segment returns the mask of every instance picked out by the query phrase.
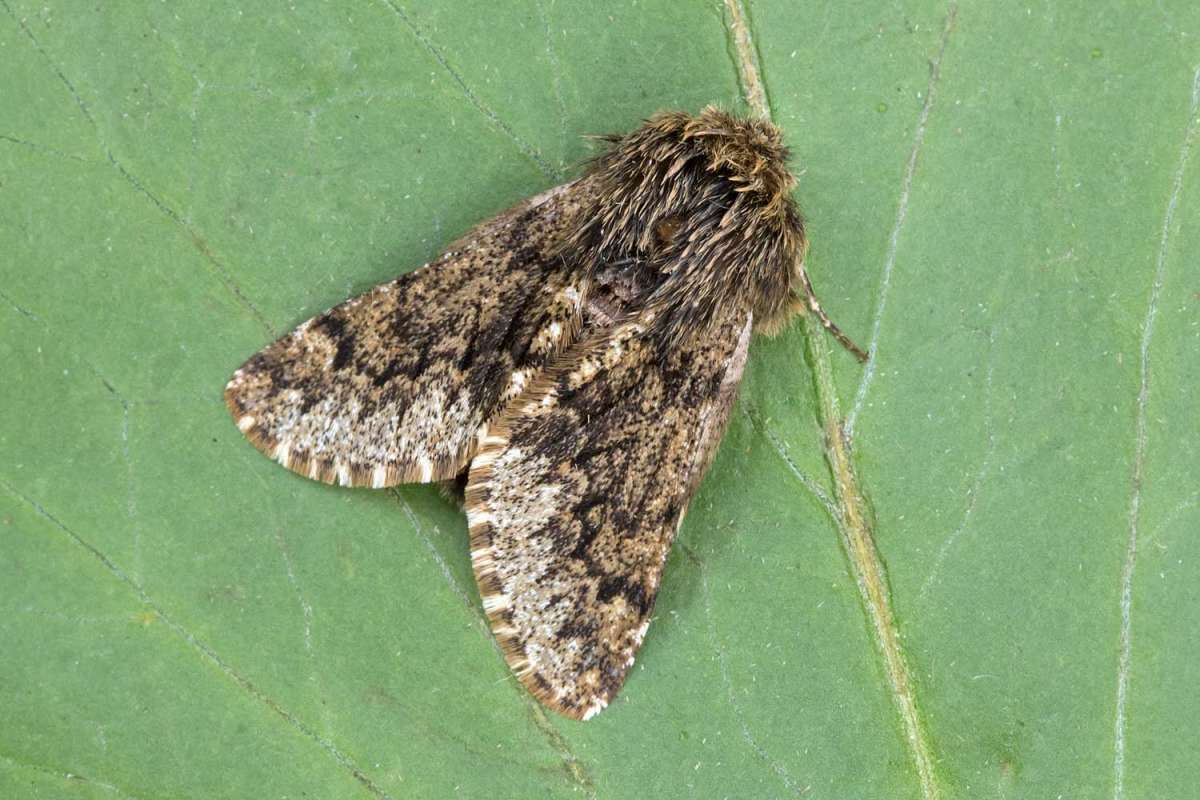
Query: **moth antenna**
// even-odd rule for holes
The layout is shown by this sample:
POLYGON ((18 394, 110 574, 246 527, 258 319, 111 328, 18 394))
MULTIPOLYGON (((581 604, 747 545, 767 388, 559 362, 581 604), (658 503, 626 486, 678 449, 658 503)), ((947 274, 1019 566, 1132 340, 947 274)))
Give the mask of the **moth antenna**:
POLYGON ((799 277, 806 296, 808 308, 817 316, 824 328, 830 332, 843 347, 849 351, 861 362, 865 363, 868 359, 868 354, 841 331, 839 327, 830 319, 821 306, 805 269, 802 264, 799 277))

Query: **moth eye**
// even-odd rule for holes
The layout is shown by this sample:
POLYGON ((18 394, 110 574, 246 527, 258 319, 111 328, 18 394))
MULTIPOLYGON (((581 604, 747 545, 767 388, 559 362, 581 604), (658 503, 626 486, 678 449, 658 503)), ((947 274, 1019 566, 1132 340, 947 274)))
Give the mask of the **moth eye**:
POLYGON ((660 221, 655 225, 654 232, 656 241, 660 249, 668 246, 681 226, 681 220, 677 217, 671 216, 660 221))

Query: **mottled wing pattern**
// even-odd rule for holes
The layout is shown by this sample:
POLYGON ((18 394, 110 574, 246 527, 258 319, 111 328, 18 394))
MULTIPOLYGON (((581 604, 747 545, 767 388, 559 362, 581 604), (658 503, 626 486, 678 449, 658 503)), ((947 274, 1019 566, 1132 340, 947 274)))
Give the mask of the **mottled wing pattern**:
POLYGON ((486 612, 511 668, 538 698, 561 713, 584 720, 604 708, 619 689, 646 631, 668 551, 688 502, 718 445, 744 366, 752 325, 749 311, 727 308, 712 328, 671 349, 662 349, 646 332, 648 314, 619 324, 600 340, 573 348, 525 393, 511 402, 490 429, 472 464, 467 494, 473 565, 486 612))
POLYGON ((481 426, 575 335, 581 313, 579 277, 550 252, 589 192, 586 181, 576 181, 526 201, 478 226, 431 264, 379 286, 312 319, 249 359, 228 382, 224 396, 238 426, 260 450, 294 471, 325 482, 374 487, 451 478, 467 464, 481 426))

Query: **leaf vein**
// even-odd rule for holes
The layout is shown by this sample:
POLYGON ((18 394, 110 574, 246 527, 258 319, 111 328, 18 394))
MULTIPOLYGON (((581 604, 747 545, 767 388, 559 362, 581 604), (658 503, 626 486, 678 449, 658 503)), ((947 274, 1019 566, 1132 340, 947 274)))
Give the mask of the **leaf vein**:
POLYGON ((304 722, 269 696, 255 683, 235 670, 231 664, 167 613, 146 591, 143 586, 100 550, 54 516, 35 500, 27 496, 5 481, 0 479, 0 485, 11 495, 27 505, 100 563, 105 570, 130 589, 143 605, 149 609, 178 637, 195 653, 214 666, 237 686, 282 719, 290 726, 319 746, 342 767, 348 771, 370 794, 383 800, 391 800, 390 796, 357 766, 353 760, 328 739, 319 735, 304 722))
POLYGON ((441 50, 425 32, 414 23, 406 11, 393 0, 383 0, 445 72, 449 75, 473 108, 483 116, 497 129, 510 139, 520 152, 532 161, 545 176, 557 180, 561 175, 545 159, 538 150, 527 142, 489 106, 485 103, 447 59, 441 50))
POLYGON ((89 160, 78 155, 69 153, 31 141, 5 134, 0 134, 0 140, 24 147, 34 152, 52 156, 81 163, 90 163, 89 160))
MULTIPOLYGON (((849 434, 840 412, 830 364, 830 349, 820 324, 812 314, 802 316, 808 351, 816 374, 815 388, 825 435, 825 455, 833 476, 840 513, 836 518, 843 543, 867 612, 889 686, 905 734, 904 738, 916 770, 924 800, 939 800, 941 791, 934 768, 933 753, 927 741, 908 667, 903 654, 884 567, 874 542, 864 496, 853 464, 849 434)), ((758 90, 762 83, 757 60, 747 28, 746 13, 741 0, 725 0, 728 31, 737 51, 736 64, 746 100, 754 112, 768 120, 772 116, 765 88, 758 90)), ((947 14, 941 45, 943 53, 958 7, 952 3, 947 14)))
POLYGON ((941 64, 957 16, 957 5, 953 2, 948 9, 938 52, 930 63, 928 83, 904 173, 877 294, 870 338, 867 349, 868 359, 844 427, 848 436, 853 436, 857 419, 876 374, 881 327, 890 291, 892 276, 896 260, 901 232, 906 220, 913 181, 918 164, 941 76, 941 64))
MULTIPOLYGON (((518 692, 530 713, 533 724, 556 752, 562 761, 563 768, 573 784, 590 798, 596 797, 593 781, 588 771, 562 735, 545 716, 539 704, 510 676, 508 681, 518 692)), ((502 651, 492 635, 487 621, 478 605, 454 576, 448 564, 421 525, 418 518, 400 489, 394 489, 389 493, 396 499, 414 531, 438 566, 446 581, 471 614, 475 626, 492 645, 498 654, 503 655, 502 651)))
POLYGON ((787 444, 766 422, 756 419, 748 409, 744 412, 750 420, 752 426, 762 434, 770 444, 793 477, 823 506, 832 519, 836 522, 840 519, 840 510, 821 484, 814 478, 801 470, 790 456, 787 444))
POLYGON ((5 763, 12 767, 26 770, 70 782, 96 787, 126 800, 138 800, 138 797, 109 782, 70 771, 22 761, 6 754, 0 754, 0 763, 5 763))
POLYGON ((992 405, 994 366, 991 356, 991 348, 994 344, 995 335, 993 330, 989 335, 989 361, 985 377, 984 410, 984 431, 986 442, 985 451, 967 494, 966 506, 959 524, 940 545, 926 578, 918 591, 917 604, 921 603, 934 583, 949 552, 960 537, 966 532, 974 515, 980 491, 990 472, 997 445, 997 439, 994 426, 992 405))
POLYGON ((1189 115, 1162 223, 1152 286, 1142 329, 1139 372, 1140 382, 1136 405, 1135 444, 1129 513, 1129 532, 1121 574, 1119 651, 1117 667, 1117 690, 1114 726, 1113 786, 1113 800, 1124 800, 1127 712, 1132 657, 1133 633, 1132 627, 1133 584, 1137 558, 1142 494, 1144 479, 1150 385, 1150 347, 1155 327, 1174 218, 1200 117, 1200 66, 1194 72, 1189 115))
POLYGON ((0 0, 3 7, 29 39, 35 49, 62 83, 95 133, 99 144, 109 163, 127 183, 152 202, 155 207, 187 232, 192 242, 215 274, 218 280, 252 316, 262 324, 269 334, 273 329, 269 322, 238 284, 227 268, 216 258, 198 232, 177 212, 162 200, 120 162, 107 144, 99 126, 88 106, 71 81, 33 34, 23 18, 18 17, 6 0, 0 0))
POLYGON ((740 727, 743 740, 770 769, 789 791, 797 796, 802 796, 810 790, 810 785, 800 786, 784 764, 773 758, 760 743, 750 728, 743 709, 737 700, 729 669, 727 653, 719 644, 715 618, 712 612, 712 595, 707 578, 705 564, 691 548, 681 544, 680 548, 695 566, 699 576, 709 643, 717 658, 718 667, 726 693, 726 699, 736 718, 740 727))

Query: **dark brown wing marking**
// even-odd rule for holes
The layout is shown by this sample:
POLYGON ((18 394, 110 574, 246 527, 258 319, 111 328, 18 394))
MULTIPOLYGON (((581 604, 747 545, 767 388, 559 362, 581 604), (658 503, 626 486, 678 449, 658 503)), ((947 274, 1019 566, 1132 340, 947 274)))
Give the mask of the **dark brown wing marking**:
POLYGON ((483 424, 575 336, 581 312, 581 279, 551 252, 590 192, 587 181, 575 181, 524 202, 478 226, 433 263, 377 287, 310 320, 252 357, 235 373, 225 389, 226 402, 240 429, 260 450, 292 470, 318 480, 346 485, 381 487, 402 483, 453 478, 467 463, 483 424))
POLYGON ((620 688, 648 626, 667 553, 687 505, 720 440, 743 369, 751 330, 751 314, 736 308, 727 308, 707 333, 698 331, 674 349, 663 349, 648 332, 650 311, 613 328, 592 344, 576 346, 528 391, 511 402, 488 432, 472 464, 467 495, 473 566, 491 626, 514 672, 538 699, 567 716, 586 719, 604 708, 620 688))

